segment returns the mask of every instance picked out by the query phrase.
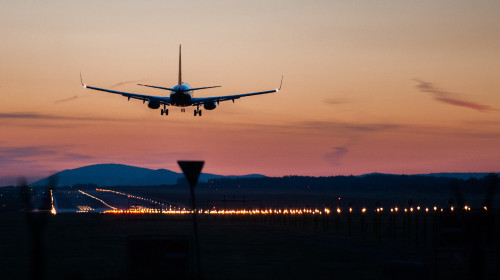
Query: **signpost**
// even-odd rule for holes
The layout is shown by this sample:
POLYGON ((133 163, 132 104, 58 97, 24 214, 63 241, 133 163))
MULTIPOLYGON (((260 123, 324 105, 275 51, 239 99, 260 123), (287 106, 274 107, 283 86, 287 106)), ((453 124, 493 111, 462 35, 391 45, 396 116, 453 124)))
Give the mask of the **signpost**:
POLYGON ((191 203, 193 214, 193 222, 194 240, 195 258, 194 263, 195 275, 201 279, 201 263, 199 249, 198 229, 197 224, 197 211, 195 199, 194 190, 198 181, 200 174, 204 164, 204 161, 177 161, 182 170, 190 186, 191 203))

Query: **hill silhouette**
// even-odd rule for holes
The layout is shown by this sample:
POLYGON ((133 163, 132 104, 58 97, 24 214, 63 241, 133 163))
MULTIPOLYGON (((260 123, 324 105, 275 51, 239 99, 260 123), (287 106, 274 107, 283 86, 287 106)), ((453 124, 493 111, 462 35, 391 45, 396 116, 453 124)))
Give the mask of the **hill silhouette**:
MULTIPOLYGON (((184 178, 184 174, 164 169, 157 169, 157 170, 126 165, 120 164, 96 164, 73 169, 69 169, 55 173, 58 179, 58 186, 67 186, 81 184, 94 184, 100 186, 142 186, 163 185, 176 184, 178 180, 184 178)), ((235 178, 258 177, 263 177, 265 176, 256 174, 237 176, 228 176, 205 173, 200 174, 200 182, 206 182, 213 179, 222 178, 235 178)), ((33 186, 44 186, 48 184, 48 177, 30 184, 33 186)))

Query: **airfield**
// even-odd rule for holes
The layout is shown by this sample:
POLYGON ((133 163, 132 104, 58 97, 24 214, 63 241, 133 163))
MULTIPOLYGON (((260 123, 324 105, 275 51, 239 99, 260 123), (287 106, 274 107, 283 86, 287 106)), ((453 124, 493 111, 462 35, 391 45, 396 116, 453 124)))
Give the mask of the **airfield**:
MULTIPOLYGON (((308 196, 302 195, 303 203, 294 195, 273 196, 268 194, 248 193, 244 197, 238 193, 221 195, 199 190, 198 201, 197 222, 199 241, 199 272, 195 261, 196 255, 193 234, 193 212, 185 185, 157 187, 66 187, 52 188, 50 192, 50 211, 25 212, 19 189, 14 187, 2 188, 2 228, 0 235, 4 243, 1 260, 4 279, 29 279, 33 267, 34 225, 40 228, 43 252, 36 261, 41 263, 40 279, 317 279, 470 279, 472 274, 479 275, 484 279, 498 279, 500 265, 498 229, 499 221, 498 207, 486 208, 476 203, 465 205, 450 205, 432 196, 427 198, 441 203, 400 203, 393 205, 384 201, 395 201, 390 196, 378 204, 359 200, 352 203, 340 202, 338 197, 312 194, 308 196)), ((34 203, 44 197, 45 192, 32 188, 30 192, 34 203)))

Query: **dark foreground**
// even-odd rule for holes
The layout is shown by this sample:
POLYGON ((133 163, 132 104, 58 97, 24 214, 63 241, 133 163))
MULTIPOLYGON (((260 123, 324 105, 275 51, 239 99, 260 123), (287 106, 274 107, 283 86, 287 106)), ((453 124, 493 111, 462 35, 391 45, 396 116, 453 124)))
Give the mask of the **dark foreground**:
MULTIPOLYGON (((370 213, 321 216, 298 216, 294 217, 266 215, 254 216, 201 216, 199 223, 201 279, 485 279, 498 279, 500 266, 498 234, 494 229, 498 224, 498 216, 485 211, 478 214, 469 213, 463 215, 459 213, 395 215, 370 213)), ((40 279, 181 279, 192 279, 195 269, 192 263, 194 256, 192 237, 193 230, 191 216, 106 214, 96 213, 49 215, 42 237, 43 256, 35 261, 43 264, 37 273, 40 279)), ((2 213, 0 236, 2 242, 0 259, 1 279, 29 279, 34 266, 30 258, 33 254, 33 237, 28 226, 26 213, 2 213)))
MULTIPOLYGON (((423 184, 430 179, 405 176, 376 176, 365 183, 346 187, 341 184, 323 185, 323 179, 310 179, 318 185, 309 185, 309 179, 297 178, 267 179, 271 183, 282 180, 291 184, 289 188, 269 187, 251 182, 213 182, 198 187, 196 197, 199 208, 205 213, 198 216, 199 247, 195 242, 188 187, 182 184, 172 186, 99 188, 90 186, 46 188, 10 187, 0 189, 0 279, 385 279, 500 279, 500 215, 499 198, 495 191, 498 179, 496 174, 481 180, 443 181, 440 186, 423 184), (247 214, 220 214, 221 210, 245 210, 247 214), (171 209, 188 209, 188 214, 166 213, 171 209), (150 214, 111 213, 115 210, 150 214), (218 214, 204 214, 213 210, 218 214)), ((339 178, 353 183, 353 178, 339 178)))

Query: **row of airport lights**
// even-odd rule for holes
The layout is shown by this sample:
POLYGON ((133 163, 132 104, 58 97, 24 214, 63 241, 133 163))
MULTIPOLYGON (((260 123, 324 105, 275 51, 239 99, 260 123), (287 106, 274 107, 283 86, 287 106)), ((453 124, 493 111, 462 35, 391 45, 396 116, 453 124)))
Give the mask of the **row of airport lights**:
MULTIPOLYGON (((107 213, 154 213, 177 214, 187 214, 193 211, 178 207, 156 200, 135 195, 107 189, 101 189, 97 188, 96 191, 108 192, 141 200, 156 204, 162 206, 169 207, 169 210, 161 210, 152 208, 142 207, 135 209, 122 210, 111 207, 113 210, 104 211, 107 213)), ((316 214, 330 214, 331 210, 326 208, 322 211, 315 209, 286 209, 242 210, 217 210, 213 209, 209 210, 198 210, 198 213, 203 214, 247 214, 251 215, 256 214, 316 214)), ((445 208, 434 206, 432 208, 426 207, 424 208, 420 206, 414 207, 410 206, 401 210, 405 213, 421 212, 425 211, 425 213, 434 212, 444 212, 445 208)), ((390 208, 390 213, 398 213, 401 209, 397 206, 390 208)), ((373 210, 377 213, 382 213, 385 209, 382 207, 378 207, 373 210)), ((463 211, 471 211, 470 206, 465 205, 463 211)), ((367 207, 360 208, 363 215, 367 212, 367 207)), ((455 208, 452 204, 449 208, 450 212, 454 212, 455 208)), ((343 212, 341 208, 337 207, 337 214, 341 214, 343 212)), ((349 207, 347 211, 352 214, 353 208, 349 207)), ((483 205, 483 210, 488 211, 487 207, 483 205)))
MULTIPOLYGON (((331 213, 331 209, 325 208, 322 212, 318 209, 307 209, 265 209, 261 210, 257 209, 251 210, 219 210, 213 209, 207 210, 199 209, 198 214, 222 214, 255 215, 259 214, 264 215, 275 214, 292 215, 299 214, 297 215, 308 214, 317 215, 325 214, 327 215, 331 213)), ((153 213, 176 214, 189 214, 194 212, 185 208, 176 207, 153 199, 138 196, 108 189, 96 189, 97 191, 108 192, 129 197, 145 201, 170 208, 167 210, 161 210, 153 208, 141 207, 137 209, 118 209, 110 206, 113 210, 108 210, 104 213, 153 213)), ((432 208, 419 206, 415 207, 410 206, 401 210, 398 206, 390 208, 390 213, 397 213, 400 211, 405 213, 422 212, 428 213, 431 212, 444 212, 445 208, 434 206, 432 208)), ((377 207, 373 212, 380 213, 384 212, 384 207, 377 207)), ((465 205, 463 211, 471 211, 470 206, 465 205)), ((360 208, 363 215, 367 212, 367 207, 360 208)), ((343 212, 341 208, 337 207, 336 211, 339 215, 343 212)), ((449 208, 450 212, 454 212, 455 208, 452 204, 449 208)), ((353 208, 349 207, 347 210, 349 214, 353 212, 353 208)), ((488 209, 484 205, 483 210, 487 211, 488 209)), ((81 191, 79 191, 92 197, 94 197, 81 191)))
MULTIPOLYGON (((107 189, 101 189, 97 188, 96 191, 107 192, 124 196, 128 196, 127 197, 149 202, 160 206, 168 207, 170 209, 166 211, 181 211, 179 207, 174 206, 160 201, 135 195, 107 189)), ((159 210, 151 208, 141 207, 141 209, 137 210, 137 209, 133 211, 143 213, 144 210, 148 213, 156 213, 160 212, 159 210), (157 210, 158 211, 153 211, 153 210, 157 210), (145 210, 148 209, 150 210, 145 210)), ((129 211, 131 210, 126 210, 129 211)))
POLYGON ((85 205, 86 206, 78 206, 76 207, 80 210, 77 210, 77 213, 86 213, 92 211, 96 210, 95 209, 89 206, 85 205))
MULTIPOLYGON (((221 210, 213 209, 198 209, 197 214, 222 215, 329 215, 333 213, 329 208, 319 209, 270 209, 255 209, 251 210, 241 209, 237 210, 219 209, 221 210)), ((174 214, 191 214, 194 212, 185 208, 172 210, 163 210, 144 207, 137 209, 117 209, 105 211, 105 213, 132 213, 144 214, 151 213, 174 214)), ((431 208, 427 207, 409 207, 401 209, 397 206, 389 209, 389 213, 393 214, 402 213, 438 213, 446 211, 454 212, 456 210, 453 205, 448 208, 443 208, 435 206, 431 208)), ((382 207, 376 207, 373 212, 380 214, 388 211, 382 207)), ((337 207, 336 212, 339 215, 344 212, 342 208, 337 207)), ((362 215, 367 213, 367 208, 363 207, 360 211, 362 215)), ((471 210, 470 206, 465 205, 463 210, 467 212, 471 210)), ((350 214, 354 212, 353 208, 349 207, 346 211, 350 214)), ((484 212, 488 210, 487 207, 483 207, 484 212)))
MULTIPOLYGON (((294 215, 311 214, 313 215, 330 214, 330 209, 325 208, 323 212, 318 209, 267 209, 259 210, 261 209, 248 210, 244 209, 240 210, 223 210, 209 209, 211 210, 203 209, 197 209, 197 214, 223 215, 269 215, 273 214, 294 215)), ((152 213, 175 214, 191 214, 195 211, 191 210, 187 210, 184 208, 181 210, 162 210, 151 208, 143 207, 139 209, 121 209, 107 210, 103 212, 108 213, 152 213)))
MULTIPOLYGON (((79 192, 101 202, 113 210, 103 211, 106 213, 139 213, 143 214, 150 213, 179 214, 189 214, 194 212, 190 210, 176 208, 176 207, 153 199, 141 197, 136 195, 128 194, 112 190, 104 189, 95 189, 98 191, 109 192, 153 203, 162 206, 169 206, 169 210, 161 210, 153 208, 141 207, 134 209, 118 209, 106 203, 100 199, 80 190, 79 192)), ((310 214, 330 214, 332 210, 326 208, 322 211, 315 209, 307 209, 267 209, 261 210, 257 209, 251 210, 215 210, 217 209, 205 210, 201 209, 197 211, 200 214, 222 214, 255 215, 260 214, 264 215, 273 214, 295 215, 310 214)), ((425 211, 426 214, 432 211, 429 207, 423 208, 419 206, 415 208, 411 207, 403 208, 404 213, 413 213, 416 209, 416 212, 425 211)), ((78 206, 79 210, 76 212, 88 212, 94 210, 93 208, 86 206, 78 206)), ((52 208, 51 210, 52 214, 56 214, 54 203, 53 193, 50 189, 52 208)), ((445 209, 435 206, 431 209, 435 212, 444 212, 445 209)), ((401 210, 396 206, 390 209, 390 213, 397 213, 401 210)), ((377 207, 374 211, 377 213, 382 213, 385 209, 382 207, 377 207)), ((470 206, 465 205, 463 210, 467 211, 471 211, 470 206)), ((339 215, 343 212, 341 208, 337 207, 336 211, 339 215)), ((363 207, 360 212, 364 214, 367 212, 367 208, 363 207)), ((349 214, 353 212, 353 208, 349 206, 348 210, 349 214)), ((453 213, 455 208, 452 204, 449 209, 453 213)), ((487 207, 483 205, 483 210, 488 211, 487 207)))
POLYGON ((118 209, 117 208, 112 206, 108 204, 104 201, 101 199, 87 193, 81 190, 77 190, 81 193, 94 199, 99 201, 108 207, 114 210, 118 209))

